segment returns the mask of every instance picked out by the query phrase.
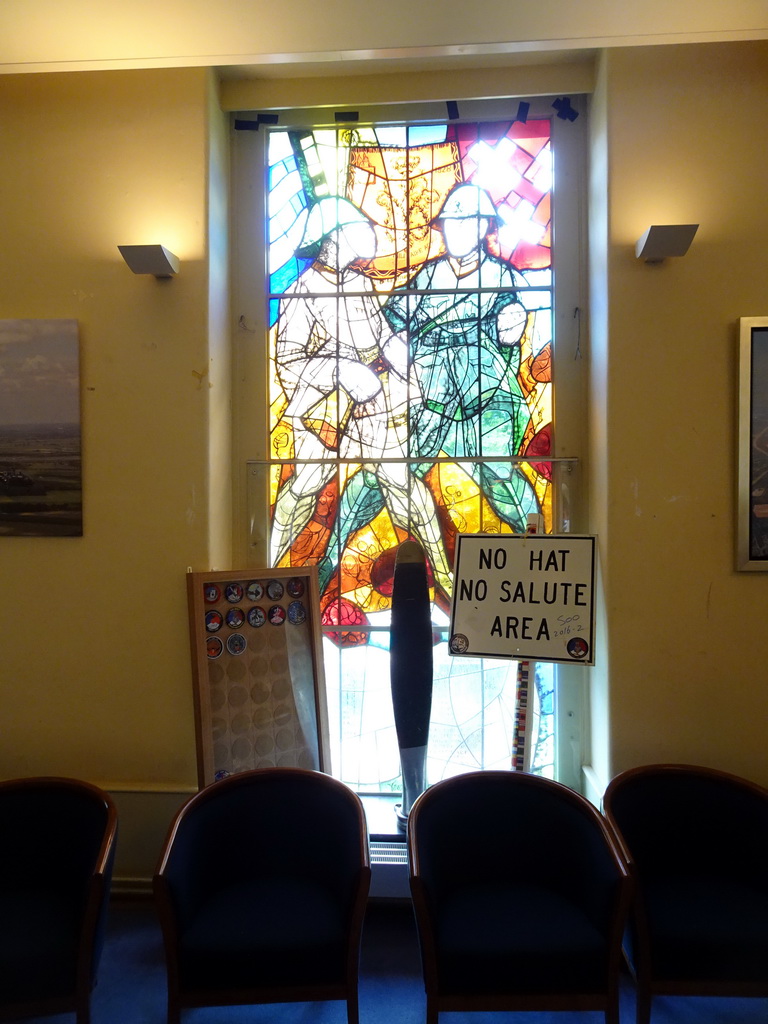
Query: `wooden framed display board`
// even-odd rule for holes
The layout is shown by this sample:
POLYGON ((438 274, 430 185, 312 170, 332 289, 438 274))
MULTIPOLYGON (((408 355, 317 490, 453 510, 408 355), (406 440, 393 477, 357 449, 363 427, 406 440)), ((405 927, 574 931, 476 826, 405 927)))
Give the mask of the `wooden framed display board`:
POLYGON ((199 786, 204 786, 228 775, 257 767, 292 766, 328 771, 328 728, 319 615, 319 596, 316 566, 300 568, 202 572, 187 572, 187 583, 193 670, 199 786))

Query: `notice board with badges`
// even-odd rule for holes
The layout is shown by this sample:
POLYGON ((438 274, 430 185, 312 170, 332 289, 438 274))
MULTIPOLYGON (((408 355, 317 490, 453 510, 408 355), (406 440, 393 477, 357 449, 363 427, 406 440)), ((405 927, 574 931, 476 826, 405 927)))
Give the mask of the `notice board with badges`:
POLYGON ((328 721, 322 655, 317 566, 300 567, 186 572, 190 628, 199 783, 200 788, 229 775, 261 767, 293 767, 329 771, 328 721))
POLYGON ((570 663, 594 664, 594 601, 596 545, 594 536, 531 534, 461 534, 457 539, 449 648, 452 655, 570 663))

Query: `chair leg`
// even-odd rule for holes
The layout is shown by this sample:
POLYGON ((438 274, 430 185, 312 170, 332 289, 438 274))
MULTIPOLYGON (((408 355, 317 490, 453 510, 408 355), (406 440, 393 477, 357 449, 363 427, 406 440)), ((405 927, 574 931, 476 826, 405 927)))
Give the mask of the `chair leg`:
POLYGON ((169 990, 168 994, 167 1013, 167 1024, 180 1024, 181 1020, 181 1013, 180 1004, 177 996, 169 990))
POLYGON ((346 1001, 347 1005, 347 1020, 348 1024, 359 1024, 359 1008, 358 993, 356 989, 355 991, 349 994, 346 1001))
POLYGON ((76 1011, 76 1024, 90 1024, 90 994, 86 997, 78 999, 76 1011))
POLYGON ((605 1017, 605 1024, 620 1024, 620 1000, 618 987, 615 990, 610 992, 609 994, 604 1013, 605 1017))
POLYGON ((637 988, 637 1001, 636 1024, 651 1024, 652 995, 650 989, 640 983, 637 988))
POLYGON ((426 1018, 426 1024, 438 1024, 438 1015, 439 1013, 436 998, 432 997, 427 993, 426 1018))

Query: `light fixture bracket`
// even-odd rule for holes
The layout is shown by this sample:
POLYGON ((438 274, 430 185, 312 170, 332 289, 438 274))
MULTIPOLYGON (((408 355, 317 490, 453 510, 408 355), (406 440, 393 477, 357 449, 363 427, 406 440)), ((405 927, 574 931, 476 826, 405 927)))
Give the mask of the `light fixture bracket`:
POLYGON ((179 271, 179 258, 162 245, 156 244, 153 245, 118 245, 119 250, 129 268, 136 274, 149 274, 159 278, 171 277, 179 271))
POLYGON ((651 225, 636 243, 635 251, 636 257, 642 259, 648 263, 658 263, 669 257, 678 257, 686 254, 698 228, 699 224, 682 224, 680 225, 651 225))

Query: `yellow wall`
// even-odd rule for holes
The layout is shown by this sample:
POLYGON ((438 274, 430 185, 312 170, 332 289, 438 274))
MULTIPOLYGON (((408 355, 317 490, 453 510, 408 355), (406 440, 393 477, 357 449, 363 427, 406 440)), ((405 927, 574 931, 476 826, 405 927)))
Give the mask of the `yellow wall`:
POLYGON ((602 474, 603 486, 593 490, 593 512, 600 528, 608 634, 608 660, 600 672, 608 677, 609 767, 613 772, 641 762, 676 760, 720 766, 768 784, 765 732, 768 710, 765 666, 768 661, 768 575, 734 572, 734 555, 738 317, 768 314, 765 240, 768 235, 768 205, 765 200, 765 154, 768 150, 768 120, 763 99, 768 93, 768 46, 757 43, 609 51, 601 69, 598 104, 605 108, 609 247, 605 268, 596 272, 596 309, 606 308, 606 336, 597 338, 596 364, 606 375, 593 377, 593 399, 607 431, 593 434, 593 473, 602 474), (653 267, 634 258, 633 244, 650 223, 701 223, 688 256, 653 267))
MULTIPOLYGON (((75 539, 2 538, 0 608, 2 623, 0 775, 70 774, 120 788, 184 789, 194 786, 196 775, 184 576, 187 567, 209 566, 211 549, 228 558, 229 525, 220 514, 229 495, 209 495, 208 451, 228 424, 229 376, 220 310, 209 302, 209 219, 221 220, 208 204, 209 76, 201 70, 0 77, 0 282, 0 317, 68 317, 80 325, 84 490, 84 537, 75 539), (172 281, 134 275, 118 255, 118 243, 162 242, 181 258, 181 272, 172 281)), ((217 482, 229 489, 228 452, 217 482)))
MULTIPOLYGON (((0 776, 49 773, 78 775, 117 789, 123 814, 119 875, 146 877, 173 809, 196 780, 184 571, 228 565, 230 550, 230 365, 227 296, 226 136, 206 70, 179 69, 0 76, 0 282, 0 317, 74 317, 81 331, 85 528, 83 539, 4 539, 0 547, 2 640, 0 776), (161 241, 181 257, 181 273, 169 282, 134 276, 118 257, 117 243, 161 241)), ((764 250, 768 213, 763 197, 763 164, 768 145, 768 45, 748 43, 611 50, 600 61, 592 118, 591 225, 591 527, 599 534, 605 597, 599 667, 593 672, 593 761, 598 787, 616 770, 656 758, 717 764, 768 784, 764 734, 768 698, 762 675, 768 656, 764 618, 768 576, 733 571, 737 317, 767 313, 764 250), (702 226, 688 256, 655 268, 634 260, 633 243, 650 221, 699 221, 702 226)))

